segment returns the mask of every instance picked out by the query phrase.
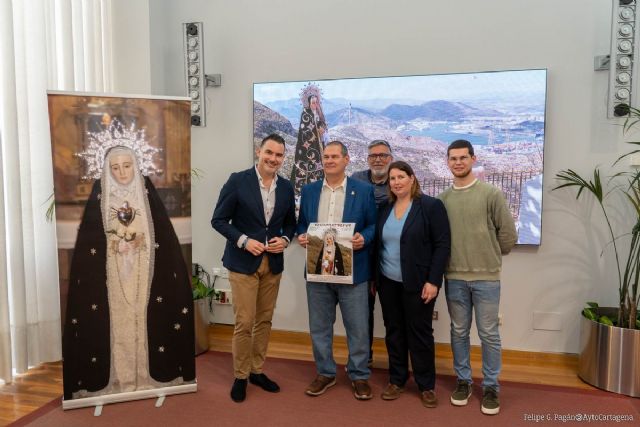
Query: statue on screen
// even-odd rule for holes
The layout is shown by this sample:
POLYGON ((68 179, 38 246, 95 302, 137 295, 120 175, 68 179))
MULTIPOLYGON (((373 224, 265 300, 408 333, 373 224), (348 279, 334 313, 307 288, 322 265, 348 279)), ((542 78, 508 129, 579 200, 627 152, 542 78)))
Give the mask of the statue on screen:
POLYGON ((119 121, 113 120, 105 131, 90 135, 90 144, 87 150, 79 154, 87 163, 87 178, 96 178, 79 227, 69 278, 69 291, 63 338, 64 378, 64 399, 71 399, 184 384, 195 381, 193 308, 189 274, 175 232, 162 202, 147 175, 157 172, 152 157, 159 150, 146 144, 144 133, 133 128, 125 129, 119 121))
POLYGON ((294 162, 291 175, 291 181, 294 186, 295 195, 299 195, 302 187, 307 184, 324 178, 322 163, 322 155, 325 142, 328 138, 327 126, 321 104, 321 91, 319 87, 310 83, 302 89, 300 97, 303 108, 300 119, 297 142, 294 157, 294 162))

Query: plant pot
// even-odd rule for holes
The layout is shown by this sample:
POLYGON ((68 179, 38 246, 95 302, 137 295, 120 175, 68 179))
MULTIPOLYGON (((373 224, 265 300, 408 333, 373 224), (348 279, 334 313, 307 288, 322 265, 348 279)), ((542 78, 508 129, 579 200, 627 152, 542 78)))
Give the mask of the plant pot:
MULTIPOLYGON (((580 350, 578 366, 578 375, 585 382, 599 388, 609 391, 634 397, 640 397, 640 330, 636 330, 604 325, 582 316, 580 330, 580 350)), ((597 311, 598 315, 607 315, 614 320, 617 316, 617 308, 600 307, 597 311)))
POLYGON ((207 298, 194 300, 194 319, 195 341, 195 355, 198 355, 209 350, 208 332, 209 328, 209 307, 207 298))

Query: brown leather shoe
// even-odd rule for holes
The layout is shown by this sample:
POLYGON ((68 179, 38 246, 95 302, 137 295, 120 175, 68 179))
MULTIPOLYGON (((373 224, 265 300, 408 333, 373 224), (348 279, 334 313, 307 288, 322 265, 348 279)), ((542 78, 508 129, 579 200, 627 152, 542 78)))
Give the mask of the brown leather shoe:
POLYGON ((359 400, 370 400, 373 396, 371 388, 367 380, 356 380, 352 382, 355 398, 359 400))
POLYGON ((405 392, 404 391, 404 388, 394 384, 389 383, 386 388, 380 397, 384 400, 394 400, 400 397, 401 393, 405 392))
POLYGON ((437 407, 437 405, 438 401, 434 391, 433 390, 429 390, 427 391, 423 391, 421 394, 421 400, 423 405, 428 408, 433 408, 437 407))
POLYGON ((318 375, 314 380, 307 388, 305 391, 306 394, 310 396, 317 396, 321 395, 326 392, 328 388, 333 386, 336 384, 335 377, 329 377, 318 375))

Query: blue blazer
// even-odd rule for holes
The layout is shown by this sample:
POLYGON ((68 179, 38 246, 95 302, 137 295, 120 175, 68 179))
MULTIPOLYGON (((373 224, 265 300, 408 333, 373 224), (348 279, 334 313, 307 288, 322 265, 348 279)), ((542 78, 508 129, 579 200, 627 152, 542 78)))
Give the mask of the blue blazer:
POLYGON ((264 242, 274 237, 287 236, 291 241, 295 231, 295 204, 293 187, 289 181, 279 176, 275 193, 276 200, 273 213, 268 225, 265 221, 264 210, 257 173, 254 166, 249 169, 232 174, 221 190, 213 215, 211 222, 214 229, 224 236, 227 240, 222 260, 224 266, 231 271, 246 274, 253 274, 259 267, 263 256, 268 256, 271 272, 277 274, 283 271, 284 266, 283 253, 273 254, 265 252, 259 256, 255 256, 237 246, 238 239, 244 234, 257 241, 264 242))
MULTIPOLYGON (((401 270, 404 288, 413 291, 421 291, 427 281, 432 284, 441 287, 443 276, 450 254, 450 228, 447 214, 443 202, 425 194, 414 200, 402 230, 400 240, 400 254, 401 270)), ((380 274, 380 267, 379 258, 382 246, 382 230, 389 216, 393 211, 393 203, 389 202, 381 207, 376 230, 376 252, 377 256, 376 267, 377 274, 380 274)))
MULTIPOLYGON (((355 284, 371 280, 371 254, 375 233, 376 216, 377 214, 375 202, 374 189, 372 185, 351 178, 347 178, 342 222, 349 223, 355 223, 355 232, 359 232, 364 238, 365 244, 363 248, 354 252, 353 267, 353 279, 355 284)), ((304 186, 301 191, 301 198, 297 229, 297 234, 305 234, 310 223, 317 222, 318 216, 318 209, 323 180, 320 180, 304 186)))

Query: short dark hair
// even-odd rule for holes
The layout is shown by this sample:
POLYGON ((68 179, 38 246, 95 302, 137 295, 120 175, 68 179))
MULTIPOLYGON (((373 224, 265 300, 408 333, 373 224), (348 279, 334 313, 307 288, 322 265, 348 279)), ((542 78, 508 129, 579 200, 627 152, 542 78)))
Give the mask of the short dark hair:
POLYGON ((325 148, 330 146, 333 145, 337 145, 341 147, 341 152, 344 157, 348 156, 348 150, 346 146, 343 142, 337 140, 333 140, 326 144, 325 148))
POLYGON ((449 155, 450 150, 454 149, 467 148, 470 156, 474 156, 474 150, 472 145, 469 141, 462 139, 461 139, 453 141, 448 147, 447 150, 447 158, 449 155))
POLYGON ((370 149, 374 147, 382 145, 382 146, 386 146, 389 150, 389 152, 393 152, 392 151, 390 144, 385 140, 379 139, 378 139, 371 141, 368 145, 368 149, 370 149))
POLYGON ((283 145, 286 147, 285 140, 279 135, 275 133, 271 133, 273 134, 270 134, 264 138, 263 139, 260 144, 260 148, 262 148, 267 141, 270 140, 283 145))
MULTIPOLYGON (((392 162, 389 166, 389 174, 393 168, 404 172, 410 177, 414 176, 414 181, 412 185, 411 192, 411 198, 415 199, 421 196, 422 192, 417 178, 411 166, 407 162, 399 160, 392 162)), ((389 196, 390 202, 395 202, 397 199, 396 195, 391 191, 391 186, 390 179, 387 180, 387 185, 389 196)))

